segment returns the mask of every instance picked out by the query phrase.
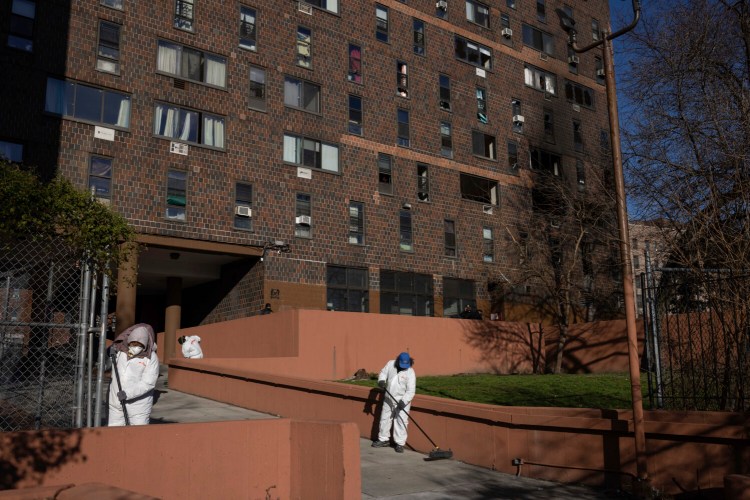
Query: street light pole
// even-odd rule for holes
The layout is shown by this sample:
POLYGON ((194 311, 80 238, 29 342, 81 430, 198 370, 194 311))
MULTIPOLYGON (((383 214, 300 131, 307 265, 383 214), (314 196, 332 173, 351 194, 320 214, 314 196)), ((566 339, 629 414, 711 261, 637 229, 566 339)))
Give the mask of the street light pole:
POLYGON ((569 34, 569 45, 577 54, 602 46, 610 132, 610 139, 615 183, 616 211, 619 233, 621 263, 626 324, 633 421, 637 478, 644 483, 648 481, 648 468, 641 386, 633 284, 633 278, 627 210, 625 192, 615 80, 612 39, 632 30, 640 20, 640 0, 632 0, 634 19, 631 24, 614 33, 604 33, 602 39, 580 49, 576 43, 575 21, 560 9, 556 11, 563 27, 569 34))

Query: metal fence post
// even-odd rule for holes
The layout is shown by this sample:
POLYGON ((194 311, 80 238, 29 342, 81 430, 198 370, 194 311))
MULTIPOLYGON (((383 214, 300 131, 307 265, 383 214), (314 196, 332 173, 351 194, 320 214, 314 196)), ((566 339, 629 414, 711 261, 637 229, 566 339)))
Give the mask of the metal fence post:
POLYGON ((103 395, 103 379, 105 363, 106 339, 109 292, 109 278, 107 274, 107 268, 102 271, 102 289, 100 309, 100 315, 101 319, 100 326, 98 352, 98 363, 96 389, 96 406, 94 414, 94 427, 99 427, 101 424, 101 415, 102 405, 106 403, 106 399, 103 395))
POLYGON ((84 259, 84 271, 82 281, 80 312, 81 323, 80 324, 78 338, 79 338, 78 353, 76 363, 76 387, 75 410, 75 426, 79 428, 83 426, 82 409, 83 411, 84 369, 84 361, 87 347, 86 344, 88 328, 87 314, 90 300, 91 274, 91 266, 86 255, 84 259))

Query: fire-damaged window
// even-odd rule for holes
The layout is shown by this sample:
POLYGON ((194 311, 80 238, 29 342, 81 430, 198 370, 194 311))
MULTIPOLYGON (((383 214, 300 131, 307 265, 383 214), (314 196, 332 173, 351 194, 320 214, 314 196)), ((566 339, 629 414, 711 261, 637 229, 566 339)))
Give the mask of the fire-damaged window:
POLYGON ((480 177, 461 173, 460 177, 461 197, 468 200, 475 201, 491 205, 498 205, 498 186, 496 181, 480 177))

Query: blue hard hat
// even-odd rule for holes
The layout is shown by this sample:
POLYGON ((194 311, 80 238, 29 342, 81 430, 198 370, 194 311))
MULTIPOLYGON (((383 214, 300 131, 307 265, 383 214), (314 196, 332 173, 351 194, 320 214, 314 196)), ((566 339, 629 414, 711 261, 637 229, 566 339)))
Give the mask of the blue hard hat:
POLYGON ((408 369, 411 365, 411 358, 408 352, 403 352, 398 356, 397 360, 398 366, 403 369, 408 369))

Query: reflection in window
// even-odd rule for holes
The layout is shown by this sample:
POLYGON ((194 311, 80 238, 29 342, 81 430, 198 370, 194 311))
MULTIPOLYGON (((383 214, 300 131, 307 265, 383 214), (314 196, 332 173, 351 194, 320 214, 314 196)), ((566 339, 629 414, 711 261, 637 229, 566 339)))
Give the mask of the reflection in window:
POLYGON ((131 103, 130 96, 117 92, 97 88, 73 82, 60 80, 48 77, 45 104, 45 111, 51 113, 74 119, 122 128, 129 129, 131 103))
POLYGON ((154 114, 154 135, 176 139, 176 140, 220 148, 224 148, 224 118, 217 116, 171 105, 160 103, 156 103, 154 114))
POLYGON ((327 309, 334 311, 369 312, 369 283, 368 270, 365 269, 328 265, 326 269, 327 297, 327 309))
POLYGON ((433 316, 434 310, 433 278, 431 275, 387 270, 380 270, 381 305, 380 312, 384 314, 393 314, 419 316, 433 316))
POLYGON ((95 197, 104 200, 109 201, 111 197, 112 169, 112 159, 98 156, 92 156, 90 160, 89 171, 89 190, 93 192, 95 197))
POLYGON ((183 171, 169 169, 168 173, 167 186, 167 201, 166 218, 173 220, 184 221, 186 214, 186 191, 187 173, 183 171))
POLYGON ((443 282, 443 315, 446 317, 458 317, 467 305, 475 306, 476 302, 475 300, 474 281, 470 280, 444 277, 443 282))

